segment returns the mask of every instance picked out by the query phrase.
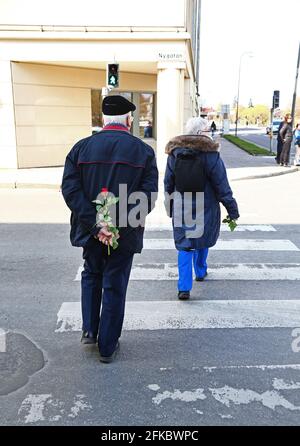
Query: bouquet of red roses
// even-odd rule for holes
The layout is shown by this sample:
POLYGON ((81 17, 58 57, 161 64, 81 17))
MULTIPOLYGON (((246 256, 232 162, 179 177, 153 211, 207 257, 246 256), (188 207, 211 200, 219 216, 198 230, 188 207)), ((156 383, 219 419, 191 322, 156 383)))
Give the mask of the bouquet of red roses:
POLYGON ((110 237, 107 244, 108 248, 108 255, 110 255, 110 246, 114 249, 118 248, 119 230, 114 224, 110 212, 110 207, 117 204, 120 198, 114 196, 110 194, 107 188, 102 188, 100 193, 95 201, 94 199, 92 203, 96 203, 97 216, 96 219, 96 226, 100 228, 105 228, 110 237))

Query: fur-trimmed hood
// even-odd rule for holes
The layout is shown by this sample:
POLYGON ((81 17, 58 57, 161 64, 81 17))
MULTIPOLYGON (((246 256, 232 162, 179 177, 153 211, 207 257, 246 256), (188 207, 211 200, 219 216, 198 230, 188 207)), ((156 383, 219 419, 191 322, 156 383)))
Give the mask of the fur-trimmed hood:
POLYGON ((176 148, 187 148, 197 150, 203 152, 219 152, 219 144, 213 141, 210 137, 203 135, 181 135, 173 138, 167 144, 165 149, 165 153, 169 155, 176 148))

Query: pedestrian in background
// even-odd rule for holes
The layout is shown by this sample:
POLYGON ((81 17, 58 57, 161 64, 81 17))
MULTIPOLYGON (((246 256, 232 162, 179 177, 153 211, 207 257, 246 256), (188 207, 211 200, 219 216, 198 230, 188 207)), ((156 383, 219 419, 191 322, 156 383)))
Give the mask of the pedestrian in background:
MULTIPOLYGON (((71 217, 71 242, 73 246, 83 247, 84 268, 81 279, 82 329, 81 343, 86 344, 98 344, 101 362, 108 363, 113 360, 119 348, 119 339, 121 334, 124 316, 126 292, 134 254, 142 251, 144 226, 130 226, 127 213, 127 227, 119 228, 119 245, 116 250, 107 251, 113 235, 105 226, 101 228, 96 225, 96 207, 93 202, 99 194, 101 188, 106 189, 118 198, 120 184, 127 186, 128 197, 133 192, 143 192, 149 201, 148 213, 152 208, 151 193, 158 191, 158 174, 154 150, 142 141, 130 134, 132 119, 131 113, 136 109, 135 105, 123 97, 118 95, 104 97, 102 107, 104 126, 103 130, 76 143, 66 158, 62 184, 62 193, 66 203, 72 212, 71 217)), ((123 209, 125 203, 120 203, 123 209)))
MULTIPOLYGON (((169 205, 165 202, 168 215, 172 218, 175 245, 178 252, 178 267, 179 271, 178 290, 178 298, 182 300, 189 299, 193 281, 193 264, 197 281, 203 281, 207 274, 207 265, 208 249, 215 245, 219 236, 221 216, 219 203, 223 204, 227 210, 230 219, 235 220, 239 217, 238 207, 231 190, 227 177, 226 169, 219 152, 219 144, 209 136, 210 128, 207 120, 199 117, 191 119, 187 122, 184 135, 178 136, 169 141, 165 150, 168 155, 164 183, 166 197, 177 191, 183 199, 183 192, 192 192, 192 214, 196 214, 199 208, 196 202, 197 196, 195 192, 204 192, 204 203, 200 210, 201 215, 204 210, 204 225, 202 235, 197 236, 195 228, 194 238, 187 238, 186 231, 190 229, 184 223, 180 226, 176 226, 176 214, 178 207, 172 198, 169 205)), ((180 201, 180 212, 185 213, 180 201)))
POLYGON ((152 121, 147 121, 147 125, 144 128, 144 138, 152 138, 153 128, 151 122, 152 121))
POLYGON ((282 150, 280 156, 280 165, 288 168, 289 164, 290 150, 293 137, 292 121, 292 117, 289 113, 285 117, 284 122, 279 132, 283 144, 282 146, 282 150))
POLYGON ((211 126, 211 136, 214 137, 214 133, 215 133, 217 128, 215 123, 216 122, 212 121, 211 126))
POLYGON ((300 166, 300 123, 298 123, 294 131, 294 136, 295 152, 294 165, 299 166, 300 166))
MULTIPOLYGON (((283 120, 279 125, 278 129, 277 140, 277 155, 275 158, 277 164, 280 164, 280 157, 282 149, 283 143, 280 133, 280 131, 282 127, 283 126, 285 121, 283 120)), ((272 132, 272 124, 271 122, 271 127, 270 131, 272 132)))

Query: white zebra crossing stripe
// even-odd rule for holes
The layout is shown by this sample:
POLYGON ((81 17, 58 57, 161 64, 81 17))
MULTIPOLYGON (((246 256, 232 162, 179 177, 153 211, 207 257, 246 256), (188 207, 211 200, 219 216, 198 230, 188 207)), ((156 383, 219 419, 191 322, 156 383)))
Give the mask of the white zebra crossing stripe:
MULTIPOLYGON (((220 264, 214 263, 216 264, 209 264, 207 280, 256 280, 300 280, 300 264, 258 263, 236 264, 230 263, 220 264)), ((151 264, 134 264, 131 275, 131 280, 173 280, 178 279, 177 264, 165 263, 155 263, 151 264)))
MULTIPOLYGON (((289 240, 281 240, 251 239, 234 239, 230 240, 218 240, 217 244, 209 250, 245 250, 268 251, 299 251, 299 248, 293 243, 289 240)), ((170 250, 175 249, 175 245, 173 239, 148 239, 144 238, 144 249, 153 250, 170 250)))
MULTIPOLYGON (((124 330, 149 330, 172 329, 212 329, 265 328, 300 327, 300 300, 229 300, 195 301, 191 300, 187 302, 173 301, 127 301, 126 306, 126 314, 124 324, 124 330)), ((56 332, 81 331, 81 315, 80 302, 64 302, 57 315, 57 327, 56 332)))
MULTIPOLYGON (((261 224, 263 225, 238 225, 235 230, 234 232, 253 232, 257 231, 262 232, 276 232, 276 229, 271 225, 265 225, 261 224)), ((147 232, 156 231, 168 231, 172 230, 172 225, 170 219, 170 223, 166 225, 167 224, 159 225, 146 225, 146 230, 147 232)), ((221 231, 227 232, 231 232, 228 226, 229 225, 221 224, 221 231)))
MULTIPOLYGON (((282 280, 295 281, 300 280, 300 264, 296 263, 287 263, 283 264, 277 263, 251 263, 243 264, 223 263, 225 264, 209 263, 208 276, 206 280, 224 280, 228 281, 239 280, 248 281, 273 280, 284 281, 282 280)), ((165 281, 178 279, 178 268, 176 263, 145 263, 141 264, 134 264, 132 268, 130 279, 139 281, 148 280, 165 281)), ((82 265, 78 270, 75 281, 81 281, 82 265)))
MULTIPOLYGON (((276 230, 273 226, 269 225, 239 225, 235 228, 234 232, 247 232, 245 231, 252 232, 258 231, 261 232, 276 232, 276 230)), ((221 231, 227 232, 231 232, 231 231, 227 225, 222 224, 221 227, 221 231)))
POLYGON ((83 266, 80 266, 78 269, 76 276, 74 280, 75 281, 81 281, 81 274, 83 270, 83 266))
MULTIPOLYGON (((211 366, 213 367, 207 366, 205 366, 202 368, 208 372, 212 372, 216 370, 222 370, 229 369, 227 370, 242 369, 258 369, 263 371, 268 370, 285 370, 289 369, 294 370, 299 370, 300 372, 300 364, 267 364, 269 365, 264 364, 262 365, 239 365, 211 366)), ((192 370, 198 370, 201 368, 199 367, 192 367, 192 370)))

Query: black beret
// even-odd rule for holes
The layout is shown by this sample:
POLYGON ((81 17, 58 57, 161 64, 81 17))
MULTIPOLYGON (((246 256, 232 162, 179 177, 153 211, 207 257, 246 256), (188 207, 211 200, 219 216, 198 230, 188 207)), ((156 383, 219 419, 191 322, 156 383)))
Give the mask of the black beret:
POLYGON ((103 99, 102 106, 102 111, 104 115, 113 116, 120 115, 124 115, 132 111, 136 111, 136 107, 132 102, 128 101, 125 97, 118 95, 110 95, 112 96, 107 96, 103 99))

